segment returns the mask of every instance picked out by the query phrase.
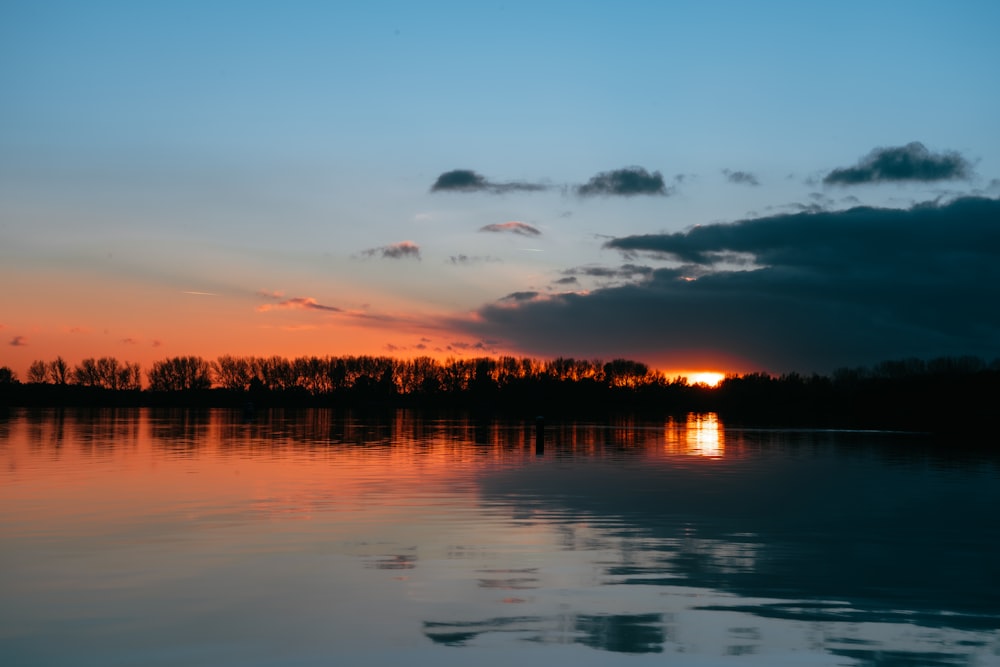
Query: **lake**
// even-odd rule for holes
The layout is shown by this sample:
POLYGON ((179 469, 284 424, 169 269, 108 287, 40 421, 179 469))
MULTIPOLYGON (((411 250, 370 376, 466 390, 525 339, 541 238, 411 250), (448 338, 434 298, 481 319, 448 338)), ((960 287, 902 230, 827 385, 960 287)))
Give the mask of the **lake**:
POLYGON ((1000 665, 1000 457, 931 444, 924 436, 900 433, 735 428, 710 413, 657 421, 529 422, 432 416, 413 412, 262 411, 248 419, 237 410, 8 410, 0 419, 0 665, 352 665, 807 665, 1000 665))

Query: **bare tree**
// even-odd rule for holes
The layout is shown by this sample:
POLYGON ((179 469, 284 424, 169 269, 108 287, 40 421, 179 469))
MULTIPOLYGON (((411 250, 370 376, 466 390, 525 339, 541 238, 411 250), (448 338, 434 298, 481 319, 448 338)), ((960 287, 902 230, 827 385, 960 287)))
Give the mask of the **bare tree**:
POLYGON ((208 389, 211 385, 211 368, 208 362, 197 356, 175 357, 155 362, 152 367, 147 373, 150 389, 154 391, 179 391, 201 389, 208 389))
POLYGON ((251 360, 245 357, 237 357, 229 355, 223 355, 211 364, 214 380, 220 387, 231 390, 242 391, 248 390, 251 382, 255 376, 251 360))
POLYGON ((70 370, 68 364, 61 356, 57 356, 57 358, 49 363, 48 367, 49 377, 54 384, 64 385, 68 383, 70 376, 70 370))
POLYGON ((27 382, 31 383, 40 384, 47 382, 48 372, 48 365, 43 360, 36 360, 30 364, 27 376, 27 382))
POLYGON ((72 374, 73 383, 79 385, 87 387, 101 387, 101 378, 96 359, 92 358, 86 358, 74 367, 72 374))

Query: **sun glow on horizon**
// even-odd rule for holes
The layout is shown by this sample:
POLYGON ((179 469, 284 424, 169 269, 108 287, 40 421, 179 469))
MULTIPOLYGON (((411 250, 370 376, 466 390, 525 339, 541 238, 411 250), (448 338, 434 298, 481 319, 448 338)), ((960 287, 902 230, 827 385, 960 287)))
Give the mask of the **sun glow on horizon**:
POLYGON ((724 373, 712 371, 699 371, 684 374, 690 384, 703 384, 712 387, 717 386, 725 377, 724 373))

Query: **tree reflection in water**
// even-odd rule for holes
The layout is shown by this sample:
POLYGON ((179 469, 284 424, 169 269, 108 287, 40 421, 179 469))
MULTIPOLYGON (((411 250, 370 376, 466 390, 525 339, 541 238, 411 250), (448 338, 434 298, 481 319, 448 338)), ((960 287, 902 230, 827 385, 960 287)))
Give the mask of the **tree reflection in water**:
POLYGON ((484 634, 498 632, 519 634, 523 640, 545 643, 576 643, 602 650, 625 653, 661 653, 668 634, 662 613, 642 614, 571 614, 549 617, 530 616, 516 617, 498 617, 476 622, 424 622, 424 634, 434 642, 450 646, 462 646, 484 634))

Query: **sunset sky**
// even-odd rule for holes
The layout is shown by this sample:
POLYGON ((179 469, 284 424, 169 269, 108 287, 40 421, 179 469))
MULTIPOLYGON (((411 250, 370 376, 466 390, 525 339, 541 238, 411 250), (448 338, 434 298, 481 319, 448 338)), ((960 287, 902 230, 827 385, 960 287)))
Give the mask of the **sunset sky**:
POLYGON ((666 371, 821 372, 903 357, 973 354, 989 359, 1000 356, 1000 44, 1000 4, 994 0, 934 2, 342 2, 6 0, 0 6, 0 359, 23 378, 32 360, 110 356, 142 364, 177 355, 342 355, 632 358, 666 371))

